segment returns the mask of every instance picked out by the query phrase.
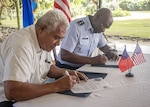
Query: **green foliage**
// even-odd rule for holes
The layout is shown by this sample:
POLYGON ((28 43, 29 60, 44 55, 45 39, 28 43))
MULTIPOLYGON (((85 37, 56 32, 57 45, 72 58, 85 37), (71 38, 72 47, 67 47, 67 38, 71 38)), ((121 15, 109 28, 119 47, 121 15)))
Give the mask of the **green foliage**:
POLYGON ((136 11, 143 10, 141 11, 146 10, 150 10, 150 0, 122 0, 119 5, 121 9, 122 8, 124 10, 132 11, 136 11))
MULTIPOLYGON (((86 15, 95 13, 96 9, 96 5, 91 1, 87 2, 87 0, 70 0, 70 8, 72 17, 80 16, 84 16, 86 15)), ((37 13, 36 11, 34 16, 38 19, 41 15, 42 15, 46 12, 44 11, 52 8, 53 8, 54 2, 54 0, 49 0, 51 1, 47 0, 39 0, 38 5, 37 13)))
POLYGON ((82 1, 85 1, 83 0, 70 0, 70 3, 74 4, 75 6, 80 5, 82 1))
POLYGON ((130 16, 130 12, 129 12, 125 10, 120 9, 112 11, 114 17, 121 17, 126 16, 130 16))
POLYGON ((5 7, 11 7, 9 6, 14 5, 12 4, 14 3, 9 0, 5 0, 5 2, 2 2, 2 5, 5 7))
POLYGON ((10 18, 11 20, 11 10, 14 9, 15 5, 14 6, 14 2, 12 2, 9 0, 5 0, 5 2, 1 2, 0 11, 1 9, 0 14, 0 18, 5 19, 10 18))
POLYGON ((92 2, 90 3, 89 3, 85 10, 85 15, 89 15, 90 13, 90 15, 95 14, 96 10, 97 10, 97 6, 92 2))
POLYGON ((96 8, 97 8, 95 4, 93 4, 95 3, 91 1, 87 2, 87 0, 71 0, 70 3, 71 10, 72 16, 73 17, 79 16, 83 16, 95 13, 96 12, 96 8))
POLYGON ((55 0, 50 0, 48 1, 46 0, 42 0, 38 2, 38 8, 41 9, 47 9, 53 7, 54 1, 55 0))

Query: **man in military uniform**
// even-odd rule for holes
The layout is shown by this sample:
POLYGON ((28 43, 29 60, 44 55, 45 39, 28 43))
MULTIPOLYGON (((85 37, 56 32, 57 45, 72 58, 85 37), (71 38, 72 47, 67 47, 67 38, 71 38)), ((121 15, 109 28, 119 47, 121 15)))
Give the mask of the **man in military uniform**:
POLYGON ((114 50, 110 47, 107 44, 107 42, 103 34, 103 33, 107 27, 108 28, 112 25, 113 21, 113 17, 112 13, 109 9, 105 8, 101 8, 100 10, 96 12, 94 16, 90 15, 87 16, 79 19, 76 19, 70 23, 70 26, 67 32, 65 37, 62 42, 59 54, 58 55, 56 63, 57 66, 63 68, 76 69, 80 67, 85 64, 106 64, 104 63, 108 60, 112 60, 114 61, 118 60, 119 57, 116 50, 114 50), (91 57, 91 56, 93 52, 96 48, 98 48, 106 54, 104 55, 100 55, 93 57, 91 57))

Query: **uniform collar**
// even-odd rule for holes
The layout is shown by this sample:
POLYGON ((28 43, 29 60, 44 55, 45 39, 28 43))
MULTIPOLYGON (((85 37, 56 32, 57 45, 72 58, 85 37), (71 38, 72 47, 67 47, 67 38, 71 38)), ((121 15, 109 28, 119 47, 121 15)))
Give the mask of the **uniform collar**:
POLYGON ((92 26, 88 15, 87 17, 86 15, 85 20, 87 23, 86 24, 88 25, 85 26, 85 30, 91 30, 93 33, 94 30, 92 26))

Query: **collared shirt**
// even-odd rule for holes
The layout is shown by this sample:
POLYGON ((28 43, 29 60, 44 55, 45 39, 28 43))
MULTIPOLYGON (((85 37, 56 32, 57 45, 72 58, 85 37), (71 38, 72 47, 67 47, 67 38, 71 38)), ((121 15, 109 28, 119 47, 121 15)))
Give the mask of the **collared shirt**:
MULTIPOLYGON (((70 27, 67 31, 66 35, 62 42, 61 47, 61 48, 66 50, 72 53, 74 53, 82 56, 86 56, 90 57, 95 49, 98 48, 104 47, 106 44, 106 40, 103 35, 102 33, 93 33, 93 28, 91 24, 88 16, 80 19, 77 19, 73 21, 70 23, 70 27)), ((61 58, 61 56, 59 52, 57 60, 62 64, 66 64, 74 67, 78 67, 82 65, 80 64, 75 64, 65 61, 64 62, 61 58)))
POLYGON ((50 55, 51 54, 47 52, 40 49, 36 34, 34 25, 32 25, 30 26, 22 29, 16 32, 11 35, 1 44, 0 49, 0 103, 1 101, 5 101, 7 100, 5 96, 4 91, 3 82, 7 80, 20 81, 20 82, 37 83, 43 83, 45 80, 48 72, 50 68, 50 64, 46 62, 45 62, 50 55))

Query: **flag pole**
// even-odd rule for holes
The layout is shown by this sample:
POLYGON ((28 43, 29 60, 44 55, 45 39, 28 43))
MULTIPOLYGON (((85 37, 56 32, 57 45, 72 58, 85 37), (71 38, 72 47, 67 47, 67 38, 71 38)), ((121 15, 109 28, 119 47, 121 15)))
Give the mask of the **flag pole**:
POLYGON ((131 69, 133 68, 128 69, 129 72, 126 74, 126 77, 134 77, 134 75, 135 74, 131 73, 131 69))
MULTIPOLYGON (((133 67, 129 68, 129 64, 127 59, 127 65, 129 69, 128 70, 128 74, 127 72, 126 77, 134 77, 134 75, 135 74, 131 73, 132 68, 133 67)), ((126 44, 125 47, 126 49, 126 44)))
POLYGON ((138 43, 138 38, 137 40, 137 45, 138 43))

